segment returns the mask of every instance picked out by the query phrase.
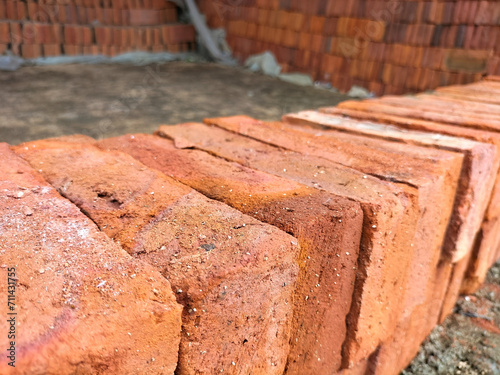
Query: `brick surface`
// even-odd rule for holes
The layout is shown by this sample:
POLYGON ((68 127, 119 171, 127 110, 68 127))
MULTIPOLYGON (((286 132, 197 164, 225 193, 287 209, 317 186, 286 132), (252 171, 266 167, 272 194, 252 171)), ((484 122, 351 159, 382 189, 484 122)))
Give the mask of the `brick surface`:
MULTIPOLYGON (((487 205, 490 201, 491 191, 498 172, 498 157, 496 147, 492 145, 434 133, 414 132, 406 130, 402 131, 396 127, 372 123, 364 122, 326 115, 312 111, 307 111, 284 116, 284 121, 296 124, 314 126, 309 130, 316 136, 328 136, 328 130, 321 130, 317 128, 330 128, 378 138, 460 152, 464 154, 464 162, 458 187, 453 214, 448 229, 443 249, 448 253, 452 252, 452 263, 459 263, 453 267, 440 315, 440 322, 452 311, 459 293, 477 235, 480 231, 487 205)), ((401 346, 411 346, 412 340, 410 335, 401 335, 400 339, 396 337, 389 350, 382 349, 379 353, 380 357, 377 361, 377 367, 378 373, 392 373, 391 365, 399 358, 393 356, 401 346)), ((413 348, 405 357, 402 364, 406 365, 417 353, 420 341, 426 336, 421 334, 413 343, 413 348)))
MULTIPOLYGON (((475 238, 480 229, 490 198, 500 163, 500 152, 494 145, 477 142, 461 138, 431 133, 402 130, 396 127, 379 124, 346 119, 339 116, 333 116, 312 111, 305 111, 300 113, 283 116, 283 121, 294 124, 328 128, 382 139, 458 152, 464 154, 464 167, 462 168, 456 196, 454 210, 446 234, 443 250, 451 255, 453 263, 457 262, 467 255, 472 249, 475 238)), ((328 131, 313 130, 316 136, 328 136, 328 131)))
POLYGON ((348 199, 316 190, 295 182, 229 162, 201 151, 179 149, 169 140, 151 135, 135 134, 99 141, 98 147, 126 152, 149 167, 154 168, 194 188, 209 197, 223 202, 262 221, 274 225, 298 238, 302 251, 300 258, 302 263, 294 304, 294 322, 292 326, 291 349, 287 366, 287 373, 313 372, 330 373, 339 370, 341 363, 341 349, 346 333, 345 319, 351 306, 362 227, 362 211, 360 205, 348 199))
POLYGON ((236 370, 245 373, 251 370, 271 374, 282 374, 288 352, 294 286, 296 286, 298 246, 295 238, 245 215, 221 203, 215 202, 158 172, 150 169, 126 154, 115 152, 104 152, 80 137, 72 142, 67 139, 38 141, 17 146, 14 150, 41 172, 45 178, 98 224, 101 230, 111 237, 131 254, 157 267, 171 283, 178 302, 184 306, 182 331, 177 372, 185 374, 236 370))
POLYGON ((348 197, 360 203, 364 213, 364 224, 358 264, 359 268, 356 280, 351 310, 347 318, 348 340, 353 346, 343 346, 343 366, 348 367, 358 362, 352 357, 368 357, 384 339, 388 338, 395 327, 395 319, 398 314, 407 278, 407 268, 413 256, 411 242, 413 241, 418 214, 417 202, 418 196, 415 189, 406 185, 391 184, 342 166, 325 159, 304 155, 291 151, 283 152, 278 148, 220 129, 199 124, 188 124, 180 126, 162 126, 157 134, 173 138, 177 147, 195 147, 254 168, 283 177, 292 179, 312 187, 321 188, 332 193, 348 197), (407 249, 403 254, 398 249, 407 249))
MULTIPOLYGON (((7 144, 0 144, 1 231, 0 244, 2 263, 15 268, 17 278, 16 299, 16 342, 17 352, 15 368, 7 366, 6 349, 0 356, 0 373, 6 374, 50 373, 59 374, 105 372, 111 374, 144 373, 172 373, 176 369, 181 328, 181 307, 176 301, 170 285, 157 270, 141 261, 133 258, 101 232, 78 208, 62 197, 33 169, 10 150, 7 144)), ((1 331, 8 332, 7 318, 0 323, 1 331)), ((0 287, 2 295, 7 295, 7 282, 0 287)))
POLYGON ((307 154, 325 158, 379 177, 408 184, 419 188, 419 204, 423 214, 419 221, 415 243, 415 255, 409 284, 411 301, 407 301, 409 307, 424 303, 429 310, 428 323, 420 328, 426 335, 437 321, 443 296, 446 291, 448 277, 445 270, 450 268, 447 261, 442 263, 443 273, 440 268, 434 277, 435 269, 440 258, 444 234, 451 214, 460 169, 462 165, 463 155, 445 151, 428 149, 407 145, 403 145, 337 132, 326 140, 310 135, 285 129, 278 123, 265 126, 249 119, 235 117, 224 119, 206 120, 220 126, 273 144, 307 154), (421 280, 428 280, 427 288, 422 288, 421 280), (433 163, 428 162, 432 159, 433 163))
MULTIPOLYGON (((372 106, 371 102, 365 101, 354 105, 342 104, 337 108, 324 109, 325 112, 346 115, 357 118, 388 123, 405 128, 434 132, 471 139, 481 142, 493 144, 499 149, 500 145, 500 138, 497 133, 464 127, 457 126, 394 115, 393 107, 382 105, 372 106)), ((496 179, 490 203, 474 246, 476 255, 467 272, 462 292, 473 293, 484 280, 488 268, 495 262, 493 254, 500 245, 500 239, 492 229, 496 225, 500 212, 500 172, 496 179)), ((488 113, 496 106, 490 104, 470 102, 466 101, 461 103, 472 111, 478 111, 479 107, 485 105, 488 113)), ((461 99, 450 97, 445 98, 439 95, 438 100, 442 101, 444 107, 448 102, 455 103, 461 99)), ((434 100, 434 96, 430 96, 429 100, 434 100)), ((425 94, 418 97, 426 98, 425 94)))

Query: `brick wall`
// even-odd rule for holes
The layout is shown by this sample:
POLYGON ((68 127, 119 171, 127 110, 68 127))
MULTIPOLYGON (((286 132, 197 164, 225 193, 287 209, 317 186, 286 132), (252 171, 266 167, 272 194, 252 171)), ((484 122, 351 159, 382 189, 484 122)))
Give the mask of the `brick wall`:
POLYGON ((100 0, 44 0, 34 1, 0 0, 0 55, 9 49, 13 54, 26 58, 32 58, 65 55, 114 55, 130 51, 171 52, 181 52, 190 50, 194 47, 195 33, 193 26, 178 23, 178 10, 174 3, 164 0, 124 0, 120 1, 100 0))
POLYGON ((378 94, 396 94, 432 89, 440 85, 468 83, 479 80, 483 74, 500 74, 500 3, 496 1, 429 1, 317 0, 310 1, 294 0, 222 0, 218 1, 198 0, 200 9, 206 14, 210 27, 225 27, 228 32, 228 41, 238 59, 243 61, 248 55, 270 50, 275 54, 284 71, 297 71, 311 74, 314 79, 327 82, 344 91, 355 85, 363 86, 378 94))

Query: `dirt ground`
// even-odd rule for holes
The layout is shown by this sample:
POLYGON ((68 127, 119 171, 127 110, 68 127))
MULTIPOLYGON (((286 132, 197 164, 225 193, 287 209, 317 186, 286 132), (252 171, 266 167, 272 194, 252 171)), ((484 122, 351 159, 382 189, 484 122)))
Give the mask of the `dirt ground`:
POLYGON ((172 62, 139 67, 126 65, 66 65, 39 67, 25 67, 15 72, 0 72, 0 139, 15 144, 25 141, 61 135, 80 133, 98 138, 120 135, 129 132, 152 132, 161 124, 200 121, 205 117, 244 114, 265 120, 278 119, 285 113, 327 105, 334 105, 348 97, 312 87, 301 87, 243 69, 207 63, 172 62))
MULTIPOLYGON (((0 72, 0 140, 13 144, 36 139, 79 133, 98 138, 103 138, 133 132, 151 133, 161 124, 171 124, 201 120, 205 117, 244 114, 265 120, 276 120, 285 113, 337 104, 348 97, 313 87, 301 87, 240 69, 205 63, 172 62, 139 67, 122 65, 67 65, 23 68, 15 72, 0 72)), ((453 374, 476 375, 500 375, 500 262, 489 272, 487 283, 475 295, 461 297, 452 316, 433 331, 410 366, 404 371, 403 375, 453 374)))

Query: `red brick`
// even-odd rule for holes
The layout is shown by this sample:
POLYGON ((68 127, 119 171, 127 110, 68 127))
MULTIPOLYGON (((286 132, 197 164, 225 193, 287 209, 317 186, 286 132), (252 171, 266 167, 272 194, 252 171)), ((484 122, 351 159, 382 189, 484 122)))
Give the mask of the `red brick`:
POLYGON ((193 25, 183 25, 179 24, 177 25, 166 25, 162 26, 162 35, 164 43, 171 43, 173 44, 189 42, 194 42, 196 34, 193 25))
POLYGON ((160 11, 153 9, 129 9, 129 15, 130 19, 129 20, 131 26, 140 26, 157 25, 162 23, 163 19, 162 19, 160 11))
POLYGON ((100 26, 94 28, 95 32, 95 36, 97 44, 101 46, 108 46, 113 44, 113 33, 111 27, 100 26))
POLYGON ((41 45, 39 44, 22 44, 21 47, 21 53, 23 58, 28 59, 35 59, 42 56, 42 52, 41 45))
MULTIPOLYGON (((21 328, 16 336, 17 347, 25 348, 22 355, 17 356, 15 366, 28 373, 36 373, 41 368, 50 373, 70 373, 88 369, 104 368, 115 373, 154 372, 172 372, 176 369, 181 328, 182 307, 176 302, 170 284, 157 270, 141 261, 132 258, 99 230, 95 224, 66 199, 61 197, 41 176, 10 151, 8 145, 0 144, 0 185, 2 189, 0 249, 3 263, 15 268, 22 297, 16 300, 16 320, 21 328)), ((12 373, 5 360, 1 362, 0 373, 12 373)), ((6 323, 1 327, 7 329, 6 323)))
POLYGON ((43 47, 43 54, 45 57, 52 56, 57 56, 61 55, 61 45, 59 44, 45 44, 41 47, 43 47))
POLYGON ((163 23, 176 23, 178 22, 178 18, 177 9, 175 8, 171 9, 165 9, 163 12, 163 16, 160 18, 162 19, 163 23))
POLYGON ((322 34, 324 30, 326 18, 325 17, 317 16, 309 16, 307 19, 308 27, 308 31, 313 34, 322 34))
POLYGON ((17 20, 19 19, 17 15, 17 1, 9 0, 5 0, 5 10, 6 18, 9 20, 17 20))
POLYGON ((8 22, 1 22, 0 20, 0 43, 5 44, 6 44, 10 43, 11 40, 10 35, 10 27, 8 22))
MULTIPOLYGON (((447 232, 443 250, 451 256, 453 264, 467 256, 472 250, 475 238, 480 229, 490 198, 500 165, 500 152, 494 145, 433 133, 410 131, 406 130, 402 131, 396 127, 334 117, 317 112, 305 111, 297 114, 291 114, 284 117, 285 121, 295 124, 311 124, 366 136, 405 143, 412 144, 457 152, 464 155, 464 167, 461 172, 454 209, 447 232)), ((433 108, 433 104, 426 106, 420 100, 409 97, 384 97, 375 101, 371 101, 373 110, 377 109, 375 102, 381 106, 385 105, 417 109, 422 112, 433 108)), ((352 101, 352 107, 357 104, 352 101)), ((441 109, 442 105, 436 104, 441 109)), ((344 101, 343 105, 348 106, 344 101)))
MULTIPOLYGON (((446 284, 433 286, 433 270, 439 259, 445 231, 452 211, 458 179, 464 156, 456 153, 407 145, 402 145, 338 132, 324 140, 301 132, 291 131, 278 123, 265 126, 234 119, 220 120, 216 121, 217 125, 273 144, 277 146, 320 157, 378 176, 385 176, 391 181, 396 178, 418 188, 421 205, 425 204, 428 215, 421 217, 414 242, 416 252, 411 271, 419 264, 421 268, 413 274, 409 285, 411 298, 405 302, 405 308, 430 300, 431 305, 428 324, 422 330, 429 332, 436 323, 439 313, 441 299, 439 294, 446 292, 446 284), (428 286, 423 288, 419 280, 429 280, 428 286), (411 164, 414 172, 412 176, 407 175, 411 164), (430 159, 436 160, 434 164, 429 163, 430 159), (373 164, 368 160, 377 160, 373 164), (428 189, 431 184, 434 188, 428 189)), ((351 360, 355 363, 363 358, 354 356, 351 360)), ((356 348, 355 343, 350 350, 356 348)), ((410 276, 410 270, 406 276, 410 276)))
POLYGON ((39 141, 18 146, 15 151, 37 168, 43 163, 42 175, 54 186, 65 191, 65 197, 74 202, 106 233, 132 255, 157 267, 169 280, 179 303, 184 304, 183 323, 177 371, 181 373, 203 372, 218 373, 222 369, 231 369, 233 361, 238 369, 246 373, 257 369, 267 374, 282 374, 288 352, 293 296, 297 273, 298 246, 295 238, 271 226, 260 222, 220 203, 213 201, 160 173, 150 169, 126 154, 102 151, 91 144, 92 140, 70 143, 63 140, 39 141), (73 182, 68 185, 68 177, 73 182))
POLYGON ((63 51, 65 55, 74 56, 83 54, 83 50, 82 46, 78 45, 63 44, 63 51))
POLYGON ((345 336, 345 316, 349 312, 355 276, 354 268, 357 264, 357 257, 361 232, 362 212, 359 205, 337 196, 318 191, 297 183, 225 161, 200 151, 177 149, 171 141, 153 136, 138 134, 105 140, 98 143, 100 148, 125 151, 148 166, 157 169, 194 188, 210 198, 219 200, 262 221, 276 226, 297 237, 303 250, 301 259, 309 259, 301 269, 295 299, 293 333, 291 340, 292 352, 289 357, 288 372, 292 366, 303 371, 336 371, 340 368, 342 342, 345 336), (341 242, 330 243, 333 238, 341 238, 341 242), (311 296, 310 289, 313 284, 315 293, 311 296), (329 202, 326 207, 323 202, 329 202))
POLYGON ((10 39, 11 43, 19 45, 23 42, 23 35, 21 27, 21 23, 15 22, 9 22, 10 28, 10 39))
POLYGON ((86 55, 100 55, 99 46, 95 45, 89 45, 87 46, 83 46, 83 54, 86 55))
MULTIPOLYGON (((435 132, 472 139, 479 142, 490 143, 496 146, 500 151, 500 135, 490 132, 447 124, 400 116, 394 111, 389 112, 387 107, 383 108, 379 107, 376 112, 369 104, 364 109, 360 102, 356 109, 340 108, 335 109, 331 108, 327 111, 353 117, 389 123, 405 128, 435 132)), ((500 213, 498 208, 500 207, 500 173, 496 180, 493 194, 474 247, 475 251, 478 255, 473 259, 466 273, 462 292, 473 293, 485 278, 487 270, 492 264, 496 250, 500 245, 500 239, 498 235, 498 230, 500 213)), ((495 106, 491 106, 487 104, 467 102, 451 97, 433 95, 428 97, 429 101, 437 104, 441 102, 442 108, 459 108, 463 110, 465 105, 473 110, 480 111, 483 105, 482 111, 490 111, 489 107, 494 110, 495 106)), ((428 95, 419 95, 424 99, 428 95)))
MULTIPOLYGON (((353 305, 347 319, 349 341, 355 342, 360 348, 355 352, 351 350, 344 353, 344 365, 348 365, 351 360, 356 362, 355 357, 366 357, 373 352, 382 340, 389 336, 394 328, 393 321, 399 310, 401 287, 405 284, 404 257, 411 257, 411 250, 398 260, 398 266, 393 268, 395 259, 389 255, 393 249, 403 246, 409 250, 413 249, 409 244, 413 237, 415 228, 415 190, 407 185, 386 185, 372 186, 384 183, 324 159, 288 151, 284 153, 278 148, 220 129, 194 124, 176 127, 166 126, 160 128, 159 134, 173 138, 177 145, 184 147, 195 147, 266 172, 292 179, 310 186, 319 187, 335 194, 343 194, 361 203, 367 222, 362 240, 365 245, 360 252, 360 257, 366 261, 359 261, 361 269, 356 282, 353 305), (379 235, 389 230, 393 236, 382 245, 379 235), (387 217, 388 204, 392 207, 391 212, 399 212, 397 220, 395 216, 387 217), (400 191, 396 196, 385 189, 396 189, 400 191), (397 196, 401 197, 405 196, 405 202, 393 199, 397 196), (359 181, 347 184, 341 181, 359 181), (369 278, 361 275, 378 275, 369 278), (392 290, 383 289, 382 285, 392 290), (381 188, 387 192, 382 193, 381 188)), ((211 123, 221 120, 211 119, 211 123)))

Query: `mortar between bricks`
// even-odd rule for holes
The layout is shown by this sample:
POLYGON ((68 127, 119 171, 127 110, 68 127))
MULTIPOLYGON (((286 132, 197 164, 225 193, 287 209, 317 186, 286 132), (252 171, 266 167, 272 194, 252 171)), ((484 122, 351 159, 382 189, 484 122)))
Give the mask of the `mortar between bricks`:
POLYGON ((298 245, 295 238, 245 215, 223 204, 212 201, 189 188, 145 166, 126 154, 115 152, 105 152, 92 145, 93 140, 71 139, 29 142, 13 148, 16 152, 41 171, 45 178, 98 224, 100 228, 133 255, 157 267, 170 282, 178 300, 184 307, 182 319, 183 323, 177 372, 181 374, 193 374, 201 371, 233 373, 282 374, 288 354, 293 295, 297 274, 298 245))
POLYGON ((99 141, 98 146, 107 150, 117 150, 126 152, 149 167, 154 168, 194 188, 210 198, 218 200, 262 221, 274 225, 298 238, 302 251, 299 263, 301 267, 295 301, 294 323, 292 327, 291 348, 286 373, 331 373, 339 370, 341 362, 341 348, 346 332, 345 320, 350 308, 354 285, 363 217, 360 205, 344 198, 308 187, 295 182, 251 169, 196 150, 177 149, 171 140, 144 134, 135 134, 99 141))
MULTIPOLYGON (((14 154, 3 142, 0 146, 0 214, 0 252, 6 275, 14 266, 17 283, 15 295, 16 331, 15 336, 16 356, 15 367, 8 366, 6 346, 0 356, 0 373, 5 374, 26 374, 41 373, 64 374, 105 372, 109 374, 162 373, 173 373, 177 364, 182 308, 176 301, 170 285, 154 267, 133 258, 101 232, 78 208, 62 197, 35 171, 23 160, 14 154)), ((0 292, 7 297, 7 282, 0 285, 0 292)), ((3 333, 8 331, 6 317, 0 324, 3 333)), ((4 300, 2 310, 7 318, 7 304, 4 300)))
POLYGON ((383 340, 387 339, 395 328, 395 318, 399 313, 409 262, 413 255, 413 249, 410 245, 414 237, 416 222, 419 215, 416 190, 406 185, 394 185, 320 158, 305 156, 295 152, 287 151, 220 129, 199 124, 186 124, 177 126, 162 126, 157 134, 174 139, 176 147, 195 147, 254 168, 286 178, 292 179, 309 186, 324 189, 335 194, 346 196, 360 203, 364 213, 364 223, 357 277, 352 307, 347 319, 348 327, 348 335, 356 340, 358 356, 367 358, 383 340), (404 253, 396 252, 400 249, 404 249, 404 253))
MULTIPOLYGON (((444 297, 451 268, 449 262, 439 260, 443 236, 451 211, 463 156, 459 154, 443 151, 428 150, 418 147, 402 146, 397 144, 375 141, 369 138, 352 136, 337 132, 335 139, 322 140, 300 132, 284 131, 280 123, 271 123, 265 126, 260 122, 244 117, 206 120, 220 126, 283 147, 326 158, 393 181, 399 181, 404 184, 419 187, 419 202, 423 214, 417 227, 416 248, 416 255, 412 262, 408 298, 404 307, 411 312, 416 305, 424 303, 429 306, 428 319, 429 324, 417 328, 424 332, 416 336, 423 340, 437 322, 440 311, 440 305, 444 297), (429 280, 428 288, 420 288, 420 280, 429 280), (422 150, 426 150, 426 158, 421 158, 422 150), (437 268, 436 280, 431 276, 437 268), (428 163, 433 157, 435 165, 428 163), (416 161, 412 162, 411 155, 416 161), (422 294, 422 290, 428 295, 422 294)), ((358 357, 354 362, 360 361, 358 357)))

